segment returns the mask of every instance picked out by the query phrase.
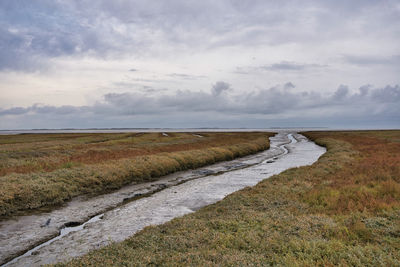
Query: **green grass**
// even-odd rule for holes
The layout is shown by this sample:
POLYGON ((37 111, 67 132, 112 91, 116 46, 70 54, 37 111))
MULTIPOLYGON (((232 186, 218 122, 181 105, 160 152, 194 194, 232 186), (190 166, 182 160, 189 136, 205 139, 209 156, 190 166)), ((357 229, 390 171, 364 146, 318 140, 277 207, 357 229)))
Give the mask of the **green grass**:
POLYGON ((205 207, 194 213, 178 218, 159 226, 149 226, 137 234, 120 243, 114 243, 104 248, 93 251, 84 256, 59 266, 145 266, 149 265, 180 266, 192 265, 201 266, 213 265, 222 266, 272 265, 291 266, 400 266, 400 207, 399 203, 400 163, 400 146, 398 142, 400 131, 390 132, 313 132, 306 135, 328 148, 327 152, 314 165, 291 169, 261 182, 256 186, 233 193, 215 204, 205 207))
POLYGON ((99 194, 120 188, 124 185, 134 182, 139 183, 154 180, 161 176, 178 171, 185 170, 258 152, 268 148, 268 138, 272 134, 255 133, 203 133, 203 138, 196 137, 189 133, 169 133, 167 137, 159 133, 135 134, 35 134, 8 136, 0 136, 0 173, 4 174, 0 178, 0 215, 4 219, 16 214, 25 214, 30 211, 45 207, 50 207, 61 204, 76 196, 84 194, 99 194))

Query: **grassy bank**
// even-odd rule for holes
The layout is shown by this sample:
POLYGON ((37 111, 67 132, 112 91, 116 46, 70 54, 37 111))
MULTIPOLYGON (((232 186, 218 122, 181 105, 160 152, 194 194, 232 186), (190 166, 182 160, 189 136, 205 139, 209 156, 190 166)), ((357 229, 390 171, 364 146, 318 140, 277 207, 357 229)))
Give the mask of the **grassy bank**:
POLYGON ((382 131, 380 132, 310 132, 305 134, 318 143, 327 147, 328 151, 312 166, 291 169, 262 182, 254 187, 245 189, 232 194, 216 204, 205 207, 194 213, 173 220, 163 225, 149 227, 123 242, 113 244, 102 249, 94 251, 69 263, 68 266, 99 266, 112 265, 133 266, 156 265, 215 265, 230 266, 235 265, 334 266, 338 265, 347 266, 400 266, 400 131, 382 131))
POLYGON ((97 194, 119 188, 124 185, 133 182, 137 183, 154 180, 163 175, 178 171, 197 167, 254 153, 268 148, 268 137, 273 134, 261 133, 203 133, 199 136, 188 133, 142 133, 100 134, 31 134, 0 136, 0 215, 3 219, 14 214, 22 214, 26 211, 48 206, 61 204, 75 196, 83 194, 97 194))

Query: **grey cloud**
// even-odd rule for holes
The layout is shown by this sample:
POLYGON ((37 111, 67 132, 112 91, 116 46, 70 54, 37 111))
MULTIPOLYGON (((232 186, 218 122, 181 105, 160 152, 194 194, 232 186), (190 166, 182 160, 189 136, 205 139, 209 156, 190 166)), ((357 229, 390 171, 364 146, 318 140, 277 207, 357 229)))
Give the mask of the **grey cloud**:
POLYGON ((357 55, 345 55, 343 57, 346 62, 357 65, 363 66, 363 65, 367 66, 374 65, 396 65, 400 66, 400 55, 384 56, 377 56, 365 55, 361 56, 357 55))
POLYGON ((206 78, 206 76, 200 75, 185 74, 181 73, 172 73, 168 75, 168 76, 176 78, 179 78, 187 80, 194 80, 199 79, 206 78))
POLYGON ((254 72, 254 68, 244 67, 236 67, 234 71, 233 72, 233 73, 240 74, 244 74, 246 75, 251 73, 254 72))
POLYGON ((13 70, 30 71, 40 69, 46 65, 48 59, 64 56, 74 56, 89 55, 104 58, 125 53, 133 47, 138 47, 139 40, 133 40, 125 34, 117 31, 122 25, 104 17, 100 21, 98 16, 103 12, 93 13, 91 6, 81 10, 77 9, 72 1, 55 1, 45 0, 38 2, 34 2, 27 0, 17 1, 5 0, 0 2, 0 23, 1 27, 0 42, 1 49, 0 54, 0 70, 13 70))
POLYGON ((389 85, 385 87, 380 89, 374 90, 372 93, 372 97, 380 102, 385 103, 396 103, 400 102, 400 87, 399 85, 391 86, 389 85))
POLYGON ((28 108, 18 107, 12 107, 14 108, 4 109, 0 109, 0 115, 17 115, 26 114, 29 110, 28 108))
POLYGON ((233 73, 240 74, 250 74, 259 73, 263 71, 284 72, 295 72, 315 70, 328 67, 327 65, 318 64, 312 63, 302 63, 290 61, 282 61, 276 63, 260 66, 236 67, 233 73))
POLYGON ((242 102, 241 108, 243 112, 250 114, 278 114, 288 108, 293 109, 297 109, 301 103, 299 100, 302 96, 296 93, 291 93, 281 89, 280 87, 272 87, 272 88, 255 91, 248 93, 242 100, 240 96, 235 100, 238 102, 242 102))
POLYGON ((268 70, 276 71, 285 70, 302 70, 306 67, 305 66, 304 64, 293 63, 295 62, 282 61, 282 62, 260 67, 261 69, 268 70))
MULTIPOLYGON (((117 58, 127 55, 133 55, 143 57, 163 54, 164 51, 186 51, 190 52, 227 46, 272 45, 318 42, 340 40, 354 34, 354 30, 348 26, 348 22, 359 22, 356 34, 371 33, 383 35, 381 28, 385 28, 392 38, 399 32, 399 13, 396 1, 385 1, 385 7, 378 2, 366 1, 304 1, 290 1, 283 3, 271 1, 185 1, 174 0, 157 2, 141 0, 132 0, 110 1, 106 0, 92 1, 87 0, 53 1, 49 0, 37 1, 23 0, 19 1, 3 0, 0 4, 0 43, 2 47, 0 51, 0 69, 27 70, 38 68, 40 64, 45 64, 47 59, 63 56, 76 56, 87 55, 104 58, 117 58)), ((263 67, 268 70, 300 70, 310 67, 290 62, 282 62, 263 67)))
POLYGON ((174 95, 162 94, 151 96, 141 93, 111 93, 104 95, 104 101, 88 106, 77 107, 73 106, 63 106, 59 107, 40 105, 35 105, 26 108, 18 107, 0 110, 0 116, 22 116, 26 114, 36 114, 75 115, 79 116, 85 113, 98 114, 105 116, 127 116, 183 113, 214 112, 224 116, 230 114, 241 116, 254 114, 283 116, 283 114, 297 114, 314 110, 319 110, 317 114, 341 114, 345 116, 355 113, 362 117, 371 113, 388 114, 392 116, 400 116, 399 106, 400 102, 400 85, 388 86, 381 88, 372 88, 368 86, 361 87, 357 92, 351 93, 347 86, 342 85, 330 95, 322 94, 315 92, 296 92, 285 89, 287 84, 266 89, 251 91, 245 94, 238 95, 221 93, 230 89, 229 83, 218 82, 212 87, 210 92, 195 92, 184 90, 177 91, 174 95), (340 104, 340 109, 336 108, 340 104))
POLYGON ((286 82, 288 83, 284 84, 283 88, 284 86, 284 89, 290 89, 295 88, 295 85, 291 82, 286 82))
POLYGON ((138 91, 143 92, 149 94, 163 92, 167 91, 169 89, 162 87, 156 87, 144 84, 143 83, 159 81, 159 80, 136 79, 132 79, 136 82, 123 81, 125 82, 115 82, 111 84, 111 86, 112 90, 121 92, 122 91, 138 91))
POLYGON ((13 1, 5 0, 0 3, 0 26, 0 60, 0 70, 18 70, 31 71, 39 69, 47 65, 46 59, 66 55, 73 55, 95 50, 100 47, 99 42, 103 42, 96 35, 93 29, 84 26, 74 16, 73 11, 68 9, 65 4, 60 2, 48 1, 42 1, 38 4, 31 1, 13 1))
POLYGON ((285 84, 269 88, 250 91, 244 94, 238 95, 233 92, 221 94, 216 97, 211 90, 207 92, 201 91, 194 92, 185 90, 178 91, 174 94, 158 94, 150 96, 143 93, 111 93, 104 95, 104 100, 91 106, 61 106, 35 105, 28 107, 17 107, 6 109, 0 109, 1 129, 36 128, 58 128, 75 127, 79 128, 102 127, 228 127, 323 126, 355 128, 360 127, 372 127, 395 128, 400 127, 400 85, 377 88, 367 85, 354 92, 345 86, 341 86, 329 95, 311 91, 297 91, 285 89, 285 84))
POLYGON ((372 87, 371 85, 364 85, 365 86, 361 86, 359 89, 360 93, 359 96, 362 97, 363 97, 367 95, 369 91, 372 87))
POLYGON ((166 91, 169 89, 163 88, 156 88, 149 86, 144 85, 140 90, 146 93, 154 93, 166 91))
POLYGON ((164 80, 158 79, 154 79, 138 78, 134 78, 131 80, 139 82, 149 82, 156 83, 161 82, 164 80))
POLYGON ((15 69, 34 70, 38 66, 43 64, 39 60, 37 55, 30 55, 27 51, 31 41, 31 37, 11 32, 0 27, 0 70, 9 69, 15 69))
POLYGON ((59 115, 65 115, 83 112, 90 110, 90 108, 86 106, 80 106, 80 107, 68 105, 60 106, 59 107, 47 105, 35 104, 31 106, 26 108, 20 107, 16 107, 8 109, 0 109, 0 116, 11 115, 22 115, 30 113, 43 114, 49 113, 59 115))
POLYGON ((281 62, 259 67, 260 69, 270 71, 299 71, 312 68, 321 68, 326 67, 325 65, 315 64, 309 64, 299 63, 288 61, 281 61, 281 62))
POLYGON ((340 85, 338 89, 335 92, 332 97, 333 100, 336 101, 340 101, 344 99, 348 94, 349 93, 349 89, 348 86, 342 85, 340 85))
POLYGON ((105 95, 104 96, 104 103, 97 103, 94 107, 96 112, 101 112, 105 114, 109 112, 113 114, 131 115, 138 114, 149 114, 158 113, 162 107, 157 105, 157 98, 149 97, 145 95, 136 93, 110 93, 105 95))
POLYGON ((212 88, 212 94, 215 96, 219 96, 222 92, 231 90, 231 88, 230 84, 223 81, 219 81, 213 85, 212 88))

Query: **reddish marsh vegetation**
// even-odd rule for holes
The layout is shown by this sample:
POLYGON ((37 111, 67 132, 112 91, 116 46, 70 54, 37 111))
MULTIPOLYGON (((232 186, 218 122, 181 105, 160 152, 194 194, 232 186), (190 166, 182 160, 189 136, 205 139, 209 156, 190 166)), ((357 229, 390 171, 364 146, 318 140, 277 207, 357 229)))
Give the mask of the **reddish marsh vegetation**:
POLYGON ((158 133, 80 134, 29 134, 5 136, 0 136, 0 216, 8 216, 20 211, 24 211, 50 205, 59 204, 80 194, 96 194, 119 188, 128 183, 150 181, 162 176, 173 172, 202 166, 219 161, 227 160, 257 152, 268 148, 268 138, 272 134, 254 133, 203 133, 201 138, 190 133, 169 133, 165 135, 158 133))
POLYGON ((96 134, 25 134, 10 136, 0 135, 0 147, 2 154, 0 160, 0 175, 3 176, 10 173, 28 173, 36 171, 51 171, 62 168, 67 168, 75 165, 100 163, 106 161, 145 155, 151 155, 164 152, 171 152, 191 150, 204 148, 209 146, 212 147, 241 143, 244 141, 251 141, 255 138, 261 137, 244 133, 205 133, 203 138, 199 138, 189 133, 169 133, 168 136, 164 136, 160 133, 140 133, 100 134, 96 134))
POLYGON ((313 139, 318 139, 324 137, 332 138, 350 143, 353 149, 358 152, 352 161, 347 164, 345 168, 321 179, 315 179, 313 189, 305 195, 305 199, 313 206, 316 211, 334 214, 341 213, 361 212, 366 211, 375 212, 400 208, 400 135, 398 131, 368 131, 364 132, 338 132, 334 133, 324 132, 315 132, 306 134, 313 139))
POLYGON ((67 264, 67 266, 97 266, 114 265, 131 266, 152 265, 245 266, 249 265, 320 266, 400 266, 400 206, 399 187, 400 131, 365 131, 363 132, 310 132, 305 134, 320 144, 326 146, 328 151, 314 165, 291 169, 264 181, 252 188, 247 188, 230 195, 218 203, 205 207, 194 213, 173 220, 163 225, 149 227, 123 242, 114 244, 88 254, 67 264))

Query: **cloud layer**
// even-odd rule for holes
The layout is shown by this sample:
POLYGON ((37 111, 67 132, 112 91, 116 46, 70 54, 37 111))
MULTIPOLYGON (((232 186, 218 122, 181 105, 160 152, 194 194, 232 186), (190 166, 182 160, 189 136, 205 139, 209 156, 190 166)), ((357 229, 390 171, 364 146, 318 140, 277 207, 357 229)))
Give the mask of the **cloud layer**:
POLYGON ((376 128, 381 125, 399 127, 400 45, 400 3, 396 0, 375 1, 371 0, 329 0, 325 1, 311 0, 298 1, 230 0, 213 1, 179 0, 160 1, 144 0, 77 0, 61 1, 1 0, 0 5, 0 128, 105 127, 196 127, 200 126, 261 127, 272 125, 290 126, 296 123, 306 125, 362 125, 376 128))
MULTIPOLYGON (((143 120, 156 123, 157 118, 179 119, 183 123, 191 118, 209 118, 211 123, 220 123, 233 118, 237 122, 248 120, 254 120, 254 128, 259 120, 272 121, 294 119, 312 119, 320 125, 324 125, 324 121, 328 121, 334 118, 344 127, 351 127, 358 120, 364 123, 370 119, 386 121, 396 120, 400 124, 400 85, 375 88, 368 85, 360 87, 357 91, 351 92, 347 86, 341 85, 337 90, 330 94, 324 94, 317 92, 308 91, 297 92, 293 91, 294 85, 290 83, 266 89, 250 91, 245 94, 235 94, 228 83, 220 81, 213 85, 209 92, 201 91, 178 91, 174 94, 161 94, 150 96, 140 93, 109 93, 104 95, 102 101, 90 106, 53 106, 36 104, 29 107, 16 107, 0 110, 0 118, 8 118, 17 121, 27 117, 49 117, 54 121, 65 121, 65 118, 71 119, 95 121, 100 118, 102 122, 118 118, 121 122, 131 121, 130 127, 147 127, 143 120)), ((32 128, 40 127, 27 123, 25 127, 32 128)), ((250 125, 247 122, 237 126, 250 125)), ((266 124, 257 127, 265 127, 271 126, 266 124)), ((91 124, 86 127, 99 127, 91 124)))
MULTIPOLYGON (((46 63, 47 60, 63 56, 90 56, 116 58, 130 54, 137 56, 159 56, 176 48, 191 52, 218 47, 234 46, 275 45, 318 42, 322 44, 341 40, 352 35, 361 36, 366 33, 373 35, 379 31, 380 37, 393 38, 400 33, 398 17, 400 10, 397 0, 386 0, 384 6, 378 1, 304 1, 300 4, 296 1, 277 2, 271 1, 204 1, 185 1, 173 0, 166 2, 161 1, 133 0, 109 1, 105 0, 93 1, 84 0, 56 1, 47 0, 37 1, 23 0, 19 1, 3 0, 0 4, 0 69, 23 70, 33 70, 46 63)), ((264 67, 275 70, 296 70, 309 66, 295 64, 289 61, 282 61, 264 67)), ((393 61, 390 59, 365 59, 352 55, 346 60, 356 63, 393 61)))

